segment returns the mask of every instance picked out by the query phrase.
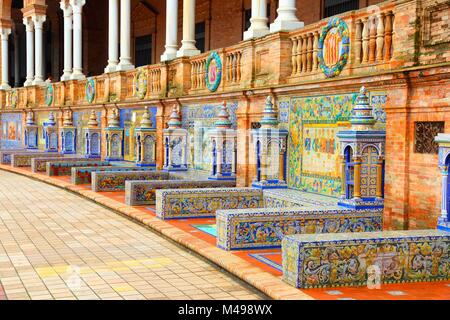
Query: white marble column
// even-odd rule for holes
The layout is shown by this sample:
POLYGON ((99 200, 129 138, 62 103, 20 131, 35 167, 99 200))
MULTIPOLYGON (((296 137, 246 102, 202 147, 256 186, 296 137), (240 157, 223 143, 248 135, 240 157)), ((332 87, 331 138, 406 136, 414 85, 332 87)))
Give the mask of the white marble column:
POLYGON ((131 0, 121 0, 120 9, 120 61, 117 68, 118 71, 124 71, 134 69, 134 65, 132 65, 131 60, 131 0))
POLYGON ((43 25, 46 19, 46 15, 33 15, 32 18, 34 23, 35 35, 35 74, 33 82, 33 85, 44 85, 43 65, 44 67, 43 44, 43 25))
POLYGON ((11 28, 0 28, 1 46, 1 55, 2 53, 1 61, 2 65, 1 67, 2 71, 1 75, 2 77, 1 81, 0 90, 7 90, 11 88, 9 84, 9 44, 8 40, 9 36, 11 33, 11 28))
POLYGON ((13 33, 14 41, 14 78, 15 80, 14 87, 19 87, 20 85, 20 63, 19 58, 20 60, 19 49, 19 34, 16 26, 15 25, 13 33))
POLYGON ((82 8, 85 4, 85 0, 70 0, 70 4, 72 8, 73 14, 73 65, 73 69, 71 77, 72 80, 81 80, 86 78, 83 73, 82 64, 82 16, 82 8))
POLYGON ((64 67, 63 74, 60 81, 66 81, 71 79, 72 73, 72 41, 73 15, 73 11, 71 5, 65 0, 61 0, 60 6, 63 11, 64 21, 64 67))
POLYGON ((26 80, 24 84, 24 86, 30 86, 33 84, 34 76, 34 24, 30 16, 26 18, 23 18, 23 22, 26 28, 26 55, 27 71, 26 80))
POLYGON ((181 48, 177 51, 177 57, 193 56, 202 53, 196 48, 195 33, 195 0, 183 0, 183 35, 182 44, 181 48))
POLYGON ((178 0, 166 0, 166 38, 165 51, 161 57, 161 61, 167 61, 176 58, 178 46, 177 44, 178 22, 178 0))
POLYGON ((267 12, 267 0, 252 0, 252 9, 251 7, 252 12, 250 20, 251 24, 248 30, 244 32, 244 40, 261 37, 267 35, 269 32, 267 12))
POLYGON ((109 0, 109 19, 108 46, 109 46, 108 53, 108 64, 105 69, 105 73, 108 73, 116 71, 119 62, 118 51, 119 46, 118 42, 119 32, 119 19, 118 6, 119 8, 118 1, 120 0, 109 0))
POLYGON ((278 15, 275 21, 270 26, 270 32, 288 31, 304 27, 304 23, 298 20, 296 13, 297 9, 296 8, 296 0, 279 0, 279 7, 277 10, 278 15))

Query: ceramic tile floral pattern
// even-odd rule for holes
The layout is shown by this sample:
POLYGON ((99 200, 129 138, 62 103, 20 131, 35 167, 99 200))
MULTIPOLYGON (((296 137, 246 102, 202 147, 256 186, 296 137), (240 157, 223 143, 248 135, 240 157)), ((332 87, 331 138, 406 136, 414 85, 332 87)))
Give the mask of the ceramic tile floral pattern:
POLYGON ((113 171, 111 172, 92 172, 92 190, 96 192, 117 191, 124 190, 125 186, 125 181, 132 180, 169 180, 169 173, 160 171, 145 171, 127 172, 113 171))
POLYGON ((361 232, 382 231, 382 215, 381 211, 360 211, 344 210, 336 208, 329 209, 325 208, 305 208, 293 207, 282 210, 278 209, 221 210, 216 213, 216 217, 218 234, 218 246, 226 250, 246 249, 250 249, 274 247, 279 247, 284 236, 294 234, 361 232))
POLYGON ((203 217, 210 217, 215 216, 216 210, 225 209, 254 208, 262 207, 262 191, 257 189, 247 188, 218 188, 214 189, 208 188, 206 189, 191 189, 169 190, 156 190, 156 208, 157 216, 162 219, 203 217))
POLYGON ((155 204, 156 196, 156 189, 179 189, 202 188, 214 188, 235 187, 235 181, 226 181, 204 180, 162 180, 160 181, 126 181, 125 186, 125 200, 126 204, 131 206, 149 204, 155 204))
POLYGON ((46 172, 46 166, 47 162, 54 161, 76 161, 81 159, 79 158, 71 158, 63 157, 51 158, 44 157, 42 158, 35 158, 31 159, 31 171, 36 173, 39 172, 46 172))
POLYGON ((54 153, 56 154, 48 153, 50 154, 44 153, 31 153, 27 154, 21 153, 16 153, 11 155, 11 165, 14 167, 31 167, 31 159, 41 157, 59 157, 62 155, 54 153))
POLYGON ((88 166, 104 166, 109 164, 109 162, 101 161, 57 161, 53 162, 47 162, 46 167, 46 174, 49 176, 62 176, 71 175, 71 168, 75 166, 87 167, 88 166))
POLYGON ((450 280, 450 234, 433 230, 426 230, 420 231, 410 230, 406 232, 388 232, 356 234, 349 238, 346 234, 338 235, 332 235, 333 239, 322 240, 322 238, 316 239, 300 236, 286 237, 283 241, 283 279, 288 283, 299 288, 310 288, 344 286, 365 286, 368 282, 368 277, 377 276, 382 283, 391 283, 450 280))
POLYGON ((91 183, 92 180, 91 175, 92 172, 106 172, 111 171, 122 172, 145 171, 153 171, 155 168, 147 167, 138 167, 134 166, 130 167, 123 166, 115 166, 109 165, 111 166, 87 167, 73 167, 71 170, 71 183, 76 185, 85 184, 91 183))

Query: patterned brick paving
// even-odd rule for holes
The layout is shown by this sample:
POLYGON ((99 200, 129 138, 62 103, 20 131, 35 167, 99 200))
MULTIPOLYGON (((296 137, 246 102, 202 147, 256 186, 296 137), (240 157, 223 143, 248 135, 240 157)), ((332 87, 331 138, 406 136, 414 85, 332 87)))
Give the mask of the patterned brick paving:
POLYGON ((0 300, 6 299, 259 299, 261 295, 234 278, 220 271, 213 266, 139 225, 121 216, 92 202, 55 187, 17 175, 0 171, 0 300))

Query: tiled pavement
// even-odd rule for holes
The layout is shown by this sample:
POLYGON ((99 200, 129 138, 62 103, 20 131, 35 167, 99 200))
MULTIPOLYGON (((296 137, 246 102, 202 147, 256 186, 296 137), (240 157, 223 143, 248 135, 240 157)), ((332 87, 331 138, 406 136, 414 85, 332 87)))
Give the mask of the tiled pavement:
POLYGON ((261 295, 234 278, 222 272, 213 266, 147 229, 101 206, 61 189, 11 173, 0 171, 0 300, 5 299, 259 299, 261 295))

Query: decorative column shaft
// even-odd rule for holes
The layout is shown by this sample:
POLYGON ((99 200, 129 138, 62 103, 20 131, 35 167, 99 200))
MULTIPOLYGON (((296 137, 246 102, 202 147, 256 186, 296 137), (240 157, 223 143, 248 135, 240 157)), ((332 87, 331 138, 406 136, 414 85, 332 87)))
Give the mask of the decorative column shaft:
POLYGON ((284 158, 284 150, 282 150, 280 151, 279 160, 279 180, 281 181, 285 181, 285 177, 284 158))
POLYGON ((252 15, 250 20, 251 24, 248 30, 244 32, 244 40, 249 40, 249 39, 261 37, 267 35, 269 32, 269 28, 267 25, 268 21, 267 14, 267 0, 252 0, 252 15))
POLYGON ((124 71, 133 69, 134 67, 131 62, 131 0, 121 0, 120 7, 120 61, 117 68, 118 71, 124 71))
POLYGON ((182 45, 180 49, 177 53, 177 57, 192 56, 200 54, 200 51, 196 48, 195 43, 196 45, 195 36, 195 0, 183 0, 183 34, 182 45))
POLYGON ((167 61, 176 58, 178 46, 177 43, 178 21, 178 0, 166 0, 166 38, 165 51, 161 57, 161 61, 167 61))
POLYGON ((73 11, 71 5, 65 0, 61 0, 60 6, 63 11, 64 21, 64 67, 63 74, 60 81, 66 81, 71 79, 72 73, 72 37, 73 11))
POLYGON ((360 199, 361 197, 361 159, 358 157, 354 159, 354 198, 356 199, 360 199))
POLYGON ((74 57, 73 64, 73 71, 70 79, 76 80, 80 80, 85 79, 82 68, 82 22, 82 8, 85 4, 85 0, 70 0, 70 5, 72 6, 73 14, 73 42, 74 50, 73 59, 74 57))
POLYGON ((279 0, 279 7, 277 10, 278 15, 275 21, 270 26, 270 32, 288 31, 304 27, 304 23, 298 20, 296 13, 297 9, 296 8, 296 0, 279 0))
POLYGON ((109 38, 108 42, 109 46, 108 55, 108 64, 105 69, 105 73, 113 72, 116 71, 119 62, 118 53, 119 43, 118 45, 119 25, 119 19, 118 6, 119 8, 118 0, 109 0, 109 38))
POLYGON ((2 90, 6 90, 10 89, 9 80, 9 44, 8 40, 9 36, 11 33, 11 28, 1 28, 0 30, 1 42, 1 50, 2 56, 1 60, 2 66, 2 72, 1 76, 2 76, 0 88, 2 90))
POLYGON ((342 183, 341 192, 341 197, 344 198, 346 197, 346 183, 347 185, 346 176, 346 158, 345 156, 341 156, 341 168, 342 172, 341 177, 341 185, 342 183))
POLYGON ((442 199, 441 218, 445 221, 449 220, 448 219, 448 211, 447 204, 448 198, 447 200, 448 188, 448 170, 445 166, 444 170, 442 170, 442 199))
POLYGON ((44 85, 44 76, 43 72, 44 67, 43 46, 43 25, 46 19, 46 15, 33 15, 32 18, 34 23, 35 33, 35 74, 34 78, 33 85, 44 85))
POLYGON ((382 182, 383 164, 383 159, 379 159, 376 165, 377 173, 376 177, 377 181, 376 190, 376 196, 377 198, 381 198, 383 197, 382 186, 382 182))
POLYGON ((33 84, 34 76, 34 24, 31 18, 27 17, 28 18, 23 18, 23 22, 26 28, 26 53, 27 71, 26 80, 24 84, 24 86, 29 86, 33 84))

